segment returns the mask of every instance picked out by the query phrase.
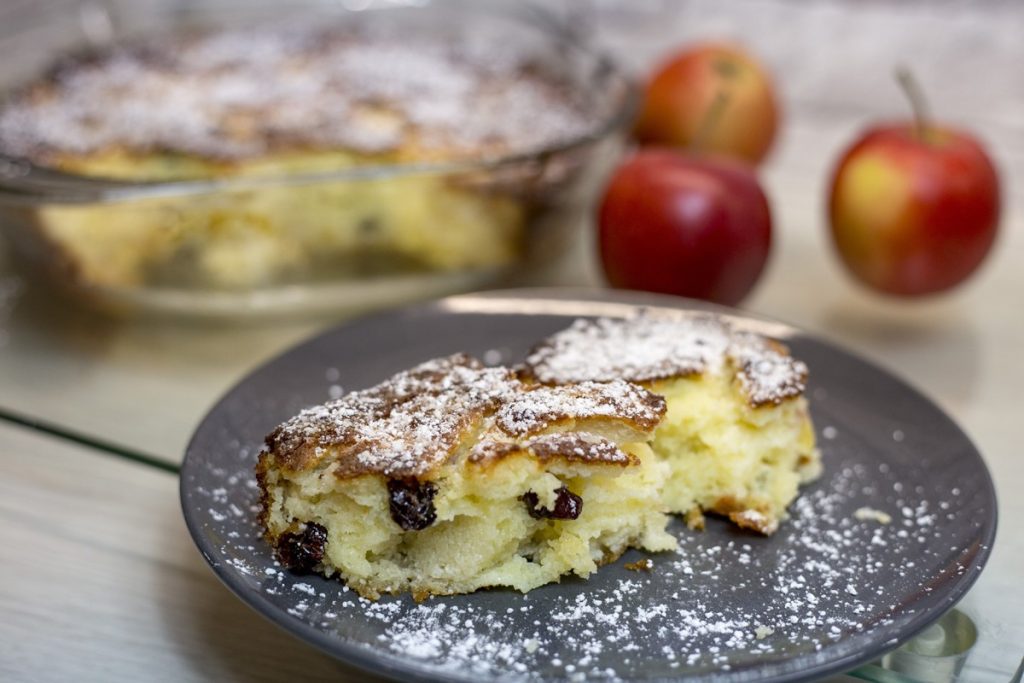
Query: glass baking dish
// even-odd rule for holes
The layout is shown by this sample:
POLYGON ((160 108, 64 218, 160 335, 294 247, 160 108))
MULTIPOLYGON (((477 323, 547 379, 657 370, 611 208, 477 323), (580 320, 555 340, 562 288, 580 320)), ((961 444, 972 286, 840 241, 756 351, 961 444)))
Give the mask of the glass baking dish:
POLYGON ((0 88, 13 89, 37 76, 57 58, 73 51, 153 34, 204 28, 231 28, 292 17, 386 27, 393 35, 459 31, 467 35, 499 35, 503 45, 520 44, 540 69, 551 70, 594 115, 584 132, 542 149, 438 162, 353 163, 345 154, 319 153, 312 158, 254 165, 248 172, 222 176, 209 172, 165 180, 124 179, 124 168, 106 176, 54 170, 11 156, 0 156, 0 228, 28 274, 104 311, 224 318, 364 309, 486 286, 553 260, 563 252, 588 211, 597 188, 618 157, 637 102, 634 84, 612 62, 572 38, 562 25, 528 3, 461 0, 390 1, 267 3, 92 0, 23 4, 0 10, 0 88))

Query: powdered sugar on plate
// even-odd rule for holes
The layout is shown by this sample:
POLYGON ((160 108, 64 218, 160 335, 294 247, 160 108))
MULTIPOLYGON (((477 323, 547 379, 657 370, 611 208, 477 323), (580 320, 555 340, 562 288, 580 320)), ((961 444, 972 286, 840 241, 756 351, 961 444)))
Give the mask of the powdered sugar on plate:
POLYGON ((338 657, 407 674, 451 680, 644 680, 699 676, 717 683, 823 675, 844 670, 896 646, 960 598, 985 562, 994 527, 995 506, 990 479, 974 447, 938 408, 881 370, 809 337, 795 334, 786 341, 813 369, 806 396, 817 427, 824 468, 822 478, 803 488, 788 518, 770 538, 750 534, 711 517, 704 532, 693 532, 677 521, 670 528, 680 540, 679 552, 654 555, 651 571, 629 571, 623 566, 646 557, 633 551, 585 580, 569 577, 524 595, 505 589, 414 602, 408 595, 365 602, 339 582, 315 576, 296 576, 277 566, 256 525, 257 497, 252 471, 258 445, 266 431, 304 405, 321 401, 332 383, 358 388, 447 348, 461 347, 476 355, 499 346, 508 361, 524 357, 531 343, 568 325, 575 313, 465 315, 417 312, 333 331, 258 371, 219 404, 198 431, 182 471, 183 506, 193 535, 215 569, 240 597, 297 635, 315 641, 338 657), (396 329, 416 329, 417 348, 389 343, 367 351, 372 332, 393 340, 396 329), (889 525, 855 515, 862 508, 890 516, 889 525), (327 367, 341 367, 339 375, 324 376, 327 367))
POLYGON ((872 470, 859 463, 836 464, 831 472, 798 499, 791 509, 792 516, 771 539, 745 534, 713 519, 704 533, 691 532, 678 522, 672 524, 681 546, 679 552, 654 555, 654 568, 646 573, 627 572, 620 566, 643 556, 634 552, 585 581, 571 577, 524 595, 509 591, 487 591, 472 595, 436 598, 417 604, 408 596, 363 600, 338 582, 315 576, 296 576, 275 564, 253 521, 257 509, 254 496, 249 496, 250 515, 241 519, 230 513, 224 487, 202 491, 210 499, 212 523, 245 529, 242 537, 226 541, 221 549, 237 572, 294 617, 345 642, 354 621, 375 633, 372 647, 380 656, 418 662, 429 670, 474 680, 530 680, 539 678, 622 680, 642 661, 648 671, 653 657, 664 676, 752 667, 798 653, 817 654, 827 648, 842 647, 865 630, 905 620, 915 614, 905 595, 932 590, 945 571, 965 572, 968 559, 962 549, 946 544, 944 520, 951 519, 963 502, 951 490, 944 493, 941 504, 921 495, 925 491, 894 480, 881 492, 878 484, 890 476, 889 466, 872 470), (892 511, 895 522, 885 527, 853 513, 867 499, 892 511))

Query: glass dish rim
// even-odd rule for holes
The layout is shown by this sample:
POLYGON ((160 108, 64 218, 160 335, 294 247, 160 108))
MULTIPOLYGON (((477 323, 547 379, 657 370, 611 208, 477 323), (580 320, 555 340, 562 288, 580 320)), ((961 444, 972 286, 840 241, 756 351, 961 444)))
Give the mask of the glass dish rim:
MULTIPOLYGON (((584 148, 599 142, 628 124, 639 107, 640 91, 635 79, 606 52, 584 42, 544 6, 515 3, 501 7, 471 3, 471 7, 482 15, 501 16, 529 25, 545 34, 545 38, 592 60, 595 71, 616 81, 620 90, 620 99, 609 115, 599 120, 585 132, 542 148, 487 157, 424 163, 378 163, 322 171, 221 178, 201 178, 147 181, 94 177, 60 171, 0 152, 0 203, 36 205, 51 204, 105 204, 136 200, 242 191, 271 187, 300 186, 327 182, 364 181, 407 176, 439 176, 491 171, 533 163, 542 163, 549 158, 584 148)), ((428 11, 446 0, 422 0, 389 4, 357 10, 344 5, 331 5, 347 14, 401 10, 428 11)))

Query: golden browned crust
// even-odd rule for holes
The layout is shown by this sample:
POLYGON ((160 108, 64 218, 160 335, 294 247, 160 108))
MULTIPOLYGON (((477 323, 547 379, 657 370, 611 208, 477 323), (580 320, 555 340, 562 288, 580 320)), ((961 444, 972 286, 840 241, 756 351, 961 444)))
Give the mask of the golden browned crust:
POLYGON ((637 465, 641 462, 637 457, 624 451, 610 441, 598 437, 592 438, 585 434, 577 433, 556 433, 535 438, 529 442, 529 449, 538 459, 545 460, 560 459, 571 462, 616 464, 622 466, 637 465))
POLYGON ((777 341, 751 333, 735 333, 727 355, 727 360, 736 370, 736 380, 750 407, 776 406, 804 394, 808 373, 807 365, 791 356, 788 347, 777 341))
POLYGON ((767 536, 775 532, 778 526, 778 520, 766 507, 752 506, 746 502, 738 499, 733 496, 723 496, 714 502, 707 510, 727 517, 739 527, 755 531, 767 536))
POLYGON ((500 398, 511 390, 514 380, 510 372, 502 368, 486 368, 478 361, 463 353, 422 364, 370 389, 351 393, 336 401, 306 409, 273 431, 266 439, 266 446, 278 467, 292 472, 318 468, 326 457, 336 476, 346 478, 375 473, 395 477, 420 477, 447 459, 474 425, 497 408, 500 398))
POLYGON ((614 443, 600 436, 584 433, 567 433, 563 432, 538 436, 522 443, 485 440, 476 445, 471 452, 468 461, 478 465, 489 465, 508 457, 525 454, 542 461, 550 461, 556 459, 572 462, 615 465, 624 467, 638 465, 639 459, 621 449, 614 443))
POLYGON ((518 371, 522 379, 547 385, 559 385, 585 381, 626 380, 648 386, 660 381, 723 371, 727 366, 734 369, 737 388, 752 408, 778 404, 804 393, 808 371, 805 364, 792 358, 784 345, 753 333, 736 331, 725 321, 709 314, 680 319, 666 319, 643 316, 627 319, 579 319, 568 328, 548 338, 533 350, 518 371))
POLYGON ((631 319, 578 319, 568 328, 545 339, 532 350, 524 363, 518 370, 523 378, 544 384, 553 385, 585 381, 606 381, 621 380, 643 383, 701 374, 706 370, 710 359, 724 350, 726 341, 723 325, 708 315, 685 321, 666 321, 641 316, 631 319))
POLYGON ((602 383, 591 382, 559 387, 525 386, 508 369, 484 367, 479 361, 462 354, 427 362, 367 390, 355 392, 335 401, 305 410, 273 431, 266 439, 267 460, 260 465, 294 472, 326 468, 342 479, 373 473, 393 478, 423 478, 482 435, 496 442, 530 439, 517 447, 539 458, 591 459, 595 462, 630 461, 609 441, 587 443, 583 437, 554 436, 543 438, 544 432, 591 431, 643 438, 658 425, 665 412, 665 400, 634 384, 620 380, 602 383))
POLYGON ((633 562, 624 564, 623 567, 627 570, 641 572, 650 572, 654 566, 653 560, 649 558, 644 558, 633 562))
POLYGON ((551 387, 536 385, 526 387, 523 392, 501 405, 497 415, 497 425, 506 433, 513 436, 528 436, 553 428, 570 425, 580 420, 594 419, 616 422, 639 433, 651 432, 660 422, 666 411, 665 399, 635 384, 621 380, 615 380, 608 382, 589 382, 551 387))
POLYGON ((259 506, 258 519, 259 525, 264 531, 264 535, 268 540, 272 540, 269 528, 268 521, 270 498, 270 492, 267 482, 267 474, 270 467, 272 458, 269 453, 263 452, 258 459, 256 469, 256 480, 259 493, 259 506))

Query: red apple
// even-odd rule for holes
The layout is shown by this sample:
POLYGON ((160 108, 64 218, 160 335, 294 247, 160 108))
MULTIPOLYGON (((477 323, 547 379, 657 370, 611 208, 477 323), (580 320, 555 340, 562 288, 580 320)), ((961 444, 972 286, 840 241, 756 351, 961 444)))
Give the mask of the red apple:
POLYGON ((970 276, 982 264, 995 239, 1001 202, 996 170, 980 143, 965 132, 928 122, 919 115, 917 121, 874 126, 861 136, 841 157, 831 187, 829 210, 834 243, 845 265, 860 281, 881 292, 904 296, 926 295, 950 289, 970 276))
POLYGON ((754 58, 737 46, 721 43, 706 43, 697 45, 674 56, 656 72, 647 87, 634 136, 643 144, 674 147, 735 157, 754 163, 761 162, 771 146, 777 129, 778 109, 770 77, 754 58))
POLYGON ((650 149, 637 152, 616 171, 607 188, 599 209, 599 244, 602 263, 608 281, 616 287, 680 295, 731 305, 738 303, 754 287, 765 265, 771 244, 771 222, 768 202, 753 171, 746 165, 729 159, 681 155, 675 151, 650 149))

